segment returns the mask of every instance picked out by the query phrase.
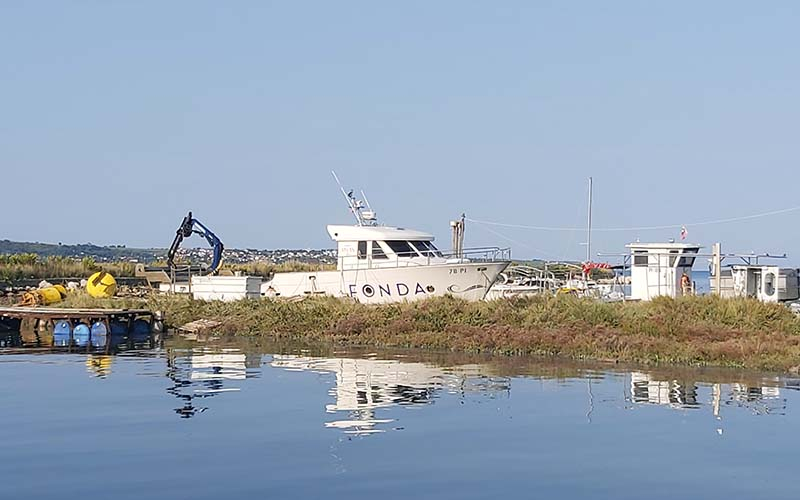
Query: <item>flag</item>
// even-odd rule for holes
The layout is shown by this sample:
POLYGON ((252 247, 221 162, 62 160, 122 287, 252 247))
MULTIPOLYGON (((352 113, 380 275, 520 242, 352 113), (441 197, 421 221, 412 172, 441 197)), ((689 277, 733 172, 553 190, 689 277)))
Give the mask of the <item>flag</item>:
POLYGON ((681 226, 680 236, 681 240, 685 240, 688 234, 688 232, 685 226, 681 226))

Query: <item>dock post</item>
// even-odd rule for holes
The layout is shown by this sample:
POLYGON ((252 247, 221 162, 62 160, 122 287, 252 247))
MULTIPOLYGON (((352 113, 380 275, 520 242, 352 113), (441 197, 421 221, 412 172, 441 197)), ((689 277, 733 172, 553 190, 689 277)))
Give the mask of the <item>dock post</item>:
POLYGON ((111 328, 111 323, 108 317, 104 317, 102 320, 105 326, 106 330, 106 337, 105 354, 109 354, 111 351, 111 343, 112 339, 111 328))

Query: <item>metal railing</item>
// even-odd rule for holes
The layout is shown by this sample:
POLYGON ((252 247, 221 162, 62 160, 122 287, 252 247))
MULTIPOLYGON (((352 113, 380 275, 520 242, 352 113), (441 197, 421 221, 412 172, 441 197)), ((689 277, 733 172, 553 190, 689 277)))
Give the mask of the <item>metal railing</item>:
POLYGON ((439 255, 431 255, 421 256, 417 254, 410 256, 395 256, 383 258, 374 258, 368 255, 363 257, 355 256, 338 257, 340 270, 379 269, 409 267, 421 267, 433 265, 440 265, 464 263, 474 263, 507 261, 511 259, 511 248, 480 247, 461 250, 460 255, 453 253, 439 253, 439 255))
POLYGON ((462 259, 477 262, 485 262, 504 261, 511 260, 511 247, 475 247, 465 249, 457 253, 452 252, 442 253, 443 257, 447 259, 462 259))

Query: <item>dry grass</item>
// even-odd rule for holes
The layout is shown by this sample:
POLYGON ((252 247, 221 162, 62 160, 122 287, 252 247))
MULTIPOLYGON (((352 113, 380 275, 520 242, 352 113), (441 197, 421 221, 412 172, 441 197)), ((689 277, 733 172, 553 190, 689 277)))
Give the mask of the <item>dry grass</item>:
POLYGON ((14 281, 28 279, 86 278, 96 271, 105 270, 115 276, 134 276, 134 264, 129 262, 97 263, 92 257, 85 257, 81 259, 75 259, 66 257, 52 256, 41 258, 35 254, 0 254, 0 280, 7 281, 14 281))
POLYGON ((195 301, 187 297, 155 295, 143 302, 134 300, 97 302, 84 296, 71 297, 65 305, 110 305, 128 307, 144 306, 165 312, 168 322, 175 326, 200 318, 222 321, 221 333, 350 345, 363 345, 387 347, 421 347, 470 352, 552 355, 623 362, 737 366, 751 368, 788 370, 800 364, 800 319, 783 306, 742 299, 721 299, 714 297, 663 298, 645 303, 603 303, 565 296, 471 303, 448 297, 406 304, 369 306, 332 298, 316 298, 295 302, 264 299, 228 303, 195 301))
MULTIPOLYGON (((84 278, 99 270, 107 271, 116 277, 134 277, 135 264, 130 262, 120 262, 98 263, 91 257, 86 257, 79 259, 53 256, 42 258, 35 254, 0 254, 0 281, 12 281, 32 279, 84 278)), ((224 268, 233 271, 240 271, 246 274, 266 277, 278 272, 305 272, 336 269, 335 265, 290 261, 278 264, 264 261, 239 264, 224 264, 224 268)), ((154 262, 153 265, 161 265, 166 266, 166 262, 154 262)))

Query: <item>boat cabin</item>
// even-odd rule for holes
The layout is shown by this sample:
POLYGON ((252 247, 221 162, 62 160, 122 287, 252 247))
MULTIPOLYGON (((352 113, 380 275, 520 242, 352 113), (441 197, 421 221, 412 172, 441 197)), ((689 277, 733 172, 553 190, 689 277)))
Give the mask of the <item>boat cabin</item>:
POLYGON ((423 232, 398 227, 329 225, 327 230, 331 238, 337 242, 338 257, 337 262, 337 270, 367 269, 437 264, 449 262, 433 243, 435 236, 423 232))
POLYGON ((650 300, 657 296, 663 296, 676 297, 693 292, 692 268, 701 246, 691 244, 670 242, 666 243, 640 243, 636 242, 625 246, 630 250, 631 262, 631 300, 650 300), (689 283, 689 288, 682 281, 689 283), (688 280, 682 277, 686 274, 688 280))

